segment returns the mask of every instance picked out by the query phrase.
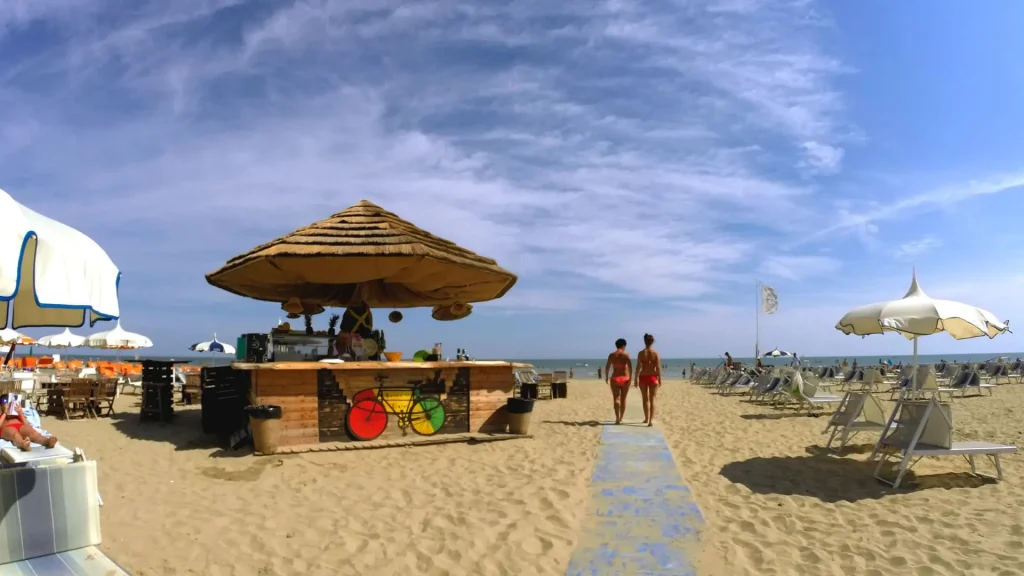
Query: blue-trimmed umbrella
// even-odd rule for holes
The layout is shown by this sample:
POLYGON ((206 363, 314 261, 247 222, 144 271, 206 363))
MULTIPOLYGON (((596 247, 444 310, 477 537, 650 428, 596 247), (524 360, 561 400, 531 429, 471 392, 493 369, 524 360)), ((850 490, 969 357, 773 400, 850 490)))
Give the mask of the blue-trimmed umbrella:
POLYGON ((198 352, 207 352, 229 354, 234 354, 236 350, 233 346, 218 341, 216 335, 213 340, 194 344, 188 348, 191 350, 198 352))
POLYGON ((220 354, 229 354, 233 355, 236 351, 235 347, 218 341, 215 333, 214 340, 202 342, 191 345, 189 349, 196 352, 220 354))
POLYGON ((794 355, 789 352, 779 350, 778 348, 764 354, 763 357, 767 358, 790 357, 794 355))

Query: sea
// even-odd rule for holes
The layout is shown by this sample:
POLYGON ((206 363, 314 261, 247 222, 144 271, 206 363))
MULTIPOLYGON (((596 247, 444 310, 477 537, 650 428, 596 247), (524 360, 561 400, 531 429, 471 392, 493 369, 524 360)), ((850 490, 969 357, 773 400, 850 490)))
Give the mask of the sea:
MULTIPOLYGON (((500 358, 503 360, 531 364, 540 372, 571 370, 576 378, 597 378, 597 370, 604 367, 607 358, 585 359, 524 359, 500 358)), ((133 352, 121 354, 120 359, 127 362, 143 359, 184 361, 196 366, 225 366, 233 361, 233 357, 224 355, 207 355, 159 356, 133 352)), ((861 365, 869 365, 891 360, 894 364, 912 362, 912 355, 894 356, 867 356, 853 357, 834 356, 800 357, 801 364, 807 366, 829 365, 845 359, 851 363, 855 360, 861 365)), ((918 364, 934 364, 943 361, 964 363, 969 362, 981 362, 1002 357, 1012 360, 1024 356, 1024 352, 1006 353, 927 355, 919 355, 918 364)), ((663 358, 663 374, 667 377, 682 376, 684 368, 689 375, 691 365, 701 368, 718 366, 723 362, 723 358, 663 358)), ((61 354, 62 360, 114 360, 114 355, 88 354, 61 354)), ((762 362, 767 366, 789 366, 792 359, 783 357, 775 359, 763 358, 762 362)), ((749 365, 755 363, 753 358, 734 357, 734 360, 749 365)), ((39 354, 50 353, 49 349, 39 349, 39 354)), ((475 358, 480 361, 488 358, 475 358)))

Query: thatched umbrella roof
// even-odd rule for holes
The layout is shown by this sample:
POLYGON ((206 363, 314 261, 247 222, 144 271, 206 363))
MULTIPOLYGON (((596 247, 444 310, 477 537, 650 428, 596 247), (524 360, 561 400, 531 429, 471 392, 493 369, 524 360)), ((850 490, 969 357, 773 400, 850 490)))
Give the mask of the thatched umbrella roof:
POLYGON ((402 308, 488 301, 503 296, 515 283, 518 277, 502 268, 492 259, 481 256, 423 230, 370 202, 363 201, 324 220, 300 229, 231 259, 220 269, 205 276, 210 284, 241 296, 282 303, 298 299, 304 308, 322 306, 345 307, 365 302, 371 307, 402 308))

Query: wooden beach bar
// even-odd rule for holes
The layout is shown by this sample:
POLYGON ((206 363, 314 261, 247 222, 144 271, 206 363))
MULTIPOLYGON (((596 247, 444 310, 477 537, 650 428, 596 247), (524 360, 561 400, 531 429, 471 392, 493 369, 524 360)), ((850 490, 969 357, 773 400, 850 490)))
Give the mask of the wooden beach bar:
MULTIPOLYGON (((280 304, 289 319, 305 318, 305 332, 293 331, 290 323, 281 323, 268 334, 248 334, 239 339, 239 360, 225 373, 208 370, 204 386, 222 388, 225 399, 242 401, 254 427, 253 438, 259 453, 289 451, 291 447, 384 439, 403 445, 465 439, 476 433, 485 437, 512 428, 525 435, 523 408, 516 404, 510 418, 507 407, 515 386, 515 365, 502 361, 471 361, 465 350, 459 349, 453 362, 443 354, 440 342, 412 354, 411 360, 402 361, 403 352, 388 349, 383 330, 374 325, 372 309, 428 308, 433 319, 442 322, 458 321, 472 314, 473 304, 499 299, 516 283, 517 277, 493 261, 419 228, 366 200, 321 221, 304 227, 233 258, 206 277, 209 284, 241 296, 280 304), (344 316, 333 315, 322 338, 313 327, 313 317, 331 308, 344 309, 344 316), (274 437, 273 443, 256 440, 274 437)), ((392 324, 400 323, 404 315, 396 310, 387 315, 392 324)), ((210 423, 221 420, 211 410, 210 423)))
POLYGON ((487 433, 504 432, 507 425, 506 404, 512 392, 514 380, 512 363, 499 361, 431 362, 391 362, 367 361, 336 364, 311 362, 234 363, 233 369, 251 372, 251 403, 259 405, 281 406, 278 445, 282 447, 323 443, 357 441, 346 429, 346 415, 361 398, 379 398, 386 414, 386 424, 380 438, 399 438, 409 436, 476 432, 487 433), (444 409, 439 429, 418 429, 402 416, 408 413, 414 396, 413 389, 431 398, 439 398, 444 409))

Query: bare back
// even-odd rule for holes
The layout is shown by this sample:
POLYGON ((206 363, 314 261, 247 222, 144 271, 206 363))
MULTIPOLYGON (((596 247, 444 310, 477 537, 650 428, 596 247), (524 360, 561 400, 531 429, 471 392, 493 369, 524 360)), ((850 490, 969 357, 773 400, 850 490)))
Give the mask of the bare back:
POLYGON ((638 376, 660 376, 660 357, 657 351, 652 348, 647 348, 638 352, 637 367, 637 372, 638 376))
POLYGON ((609 355, 606 367, 607 366, 611 368, 610 377, 615 377, 630 376, 631 367, 632 363, 628 353, 618 350, 616 350, 609 355))

